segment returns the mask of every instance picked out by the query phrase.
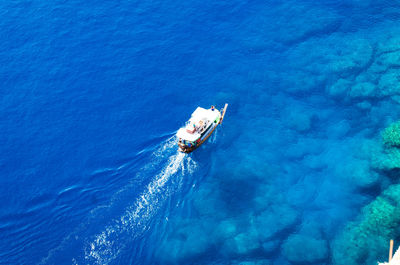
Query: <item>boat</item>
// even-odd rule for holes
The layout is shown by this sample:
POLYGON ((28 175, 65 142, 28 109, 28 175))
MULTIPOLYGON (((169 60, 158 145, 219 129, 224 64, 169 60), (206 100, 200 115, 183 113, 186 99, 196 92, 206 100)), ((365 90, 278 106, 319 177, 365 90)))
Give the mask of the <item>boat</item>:
POLYGON ((197 107, 196 109, 192 114, 189 120, 185 124, 185 126, 179 129, 176 135, 178 139, 178 151, 185 153, 190 153, 196 149, 204 143, 210 136, 213 133, 217 126, 221 124, 224 118, 228 104, 226 103, 224 107, 220 110, 216 109, 213 105, 211 108, 207 109, 201 107, 197 107))

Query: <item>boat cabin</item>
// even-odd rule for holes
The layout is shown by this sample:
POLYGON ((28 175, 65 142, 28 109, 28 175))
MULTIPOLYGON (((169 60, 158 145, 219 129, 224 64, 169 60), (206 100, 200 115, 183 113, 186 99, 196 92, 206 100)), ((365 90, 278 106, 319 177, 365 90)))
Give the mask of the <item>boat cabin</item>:
POLYGON ((176 135, 178 140, 179 151, 186 153, 190 153, 198 147, 205 141, 206 141, 213 132, 217 126, 221 123, 224 117, 228 104, 225 104, 224 108, 219 111, 212 105, 210 109, 206 109, 199 107, 193 112, 190 118, 186 123, 184 127, 179 129, 176 135))
POLYGON ((209 109, 205 109, 200 107, 198 107, 192 114, 190 119, 186 123, 185 127, 178 130, 177 135, 180 143, 187 146, 194 145, 198 142, 202 135, 209 129, 213 122, 218 123, 221 115, 219 111, 214 108, 209 109))

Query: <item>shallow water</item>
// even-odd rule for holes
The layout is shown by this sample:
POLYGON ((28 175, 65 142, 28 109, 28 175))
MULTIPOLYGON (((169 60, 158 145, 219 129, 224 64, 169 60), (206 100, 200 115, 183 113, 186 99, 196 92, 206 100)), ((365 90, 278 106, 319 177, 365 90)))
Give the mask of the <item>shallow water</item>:
MULTIPOLYGON (((299 2, 226 1, 214 2, 133 1, 121 3, 93 3, 79 0, 50 2, 22 0, 0 2, 1 22, 0 76, 2 94, 0 108, 0 173, 0 264, 341 264, 334 254, 344 228, 350 222, 362 218, 361 209, 398 179, 375 168, 365 145, 372 142, 380 146, 380 131, 398 118, 399 109, 396 81, 400 75, 398 60, 400 6, 391 1, 299 2), (224 123, 203 146, 190 155, 178 154, 174 134, 197 106, 222 105, 230 103, 224 123), (303 249, 293 247, 304 242, 303 249)), ((376 259, 384 260, 387 254, 377 251, 376 259)))

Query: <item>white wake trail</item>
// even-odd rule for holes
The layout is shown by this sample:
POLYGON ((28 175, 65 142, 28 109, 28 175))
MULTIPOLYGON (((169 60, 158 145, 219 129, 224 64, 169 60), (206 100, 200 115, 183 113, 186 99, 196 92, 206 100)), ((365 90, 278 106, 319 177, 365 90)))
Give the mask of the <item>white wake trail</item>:
MULTIPOLYGON (((131 239, 138 236, 148 229, 148 224, 151 219, 166 200, 177 187, 168 183, 172 177, 176 175, 180 170, 183 174, 187 173, 192 174, 197 164, 189 157, 182 153, 176 151, 174 155, 169 156, 168 161, 161 171, 146 187, 144 191, 132 206, 127 207, 124 214, 119 218, 114 220, 112 224, 106 227, 101 233, 97 234, 94 238, 85 248, 85 259, 93 261, 98 264, 107 264, 117 257, 120 252, 124 247, 124 240, 118 240, 120 237, 128 235, 131 239)), ((175 148, 175 139, 169 138, 165 144, 154 153, 155 158, 163 160, 171 148, 175 148)))
POLYGON ((126 228, 138 223, 134 221, 137 221, 140 217, 141 221, 145 221, 146 217, 150 217, 150 215, 153 211, 153 208, 158 206, 158 201, 164 199, 165 195, 162 194, 162 192, 166 183, 172 175, 174 175, 179 169, 183 167, 183 163, 182 162, 185 156, 183 153, 179 153, 171 157, 168 164, 156 178, 156 179, 147 186, 147 190, 143 193, 134 206, 129 208, 126 215, 122 216, 120 221, 126 228))

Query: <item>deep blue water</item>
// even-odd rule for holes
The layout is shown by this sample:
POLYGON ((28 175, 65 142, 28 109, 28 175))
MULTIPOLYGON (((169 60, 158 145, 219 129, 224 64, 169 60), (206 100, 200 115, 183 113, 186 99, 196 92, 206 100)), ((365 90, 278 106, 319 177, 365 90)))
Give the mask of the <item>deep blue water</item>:
POLYGON ((369 81, 378 87, 384 87, 379 78, 385 71, 371 70, 373 65, 388 66, 399 77, 397 62, 380 59, 391 50, 388 43, 400 46, 394 39, 399 36, 400 6, 392 1, 258 1, 80 1, 5 0, 0 3, 0 100, 0 264, 337 264, 332 255, 333 242, 347 224, 358 216, 362 208, 394 181, 372 172, 369 158, 361 150, 366 142, 379 138, 381 129, 399 117, 397 93, 365 95, 350 87, 333 86, 341 79, 356 84, 369 81), (226 119, 207 143, 190 155, 178 154, 174 135, 197 106, 222 105, 229 102, 226 119), (296 234, 323 251, 310 256, 306 247, 295 252, 288 242, 296 234))

